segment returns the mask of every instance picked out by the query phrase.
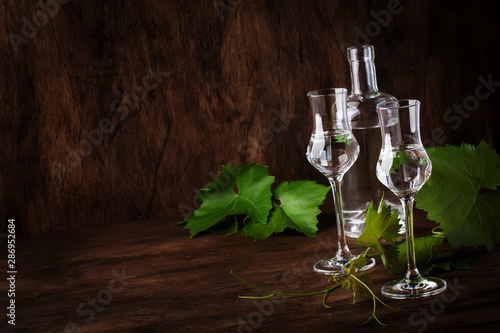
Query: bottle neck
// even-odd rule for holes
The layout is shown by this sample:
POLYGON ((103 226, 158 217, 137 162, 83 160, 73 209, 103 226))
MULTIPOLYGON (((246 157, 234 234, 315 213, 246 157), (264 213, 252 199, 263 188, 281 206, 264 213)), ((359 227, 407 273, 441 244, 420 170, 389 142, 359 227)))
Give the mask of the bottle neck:
POLYGON ((365 59, 367 60, 354 61, 350 61, 350 68, 352 87, 352 94, 360 94, 370 92, 377 92, 378 90, 377 82, 375 65, 373 59, 365 59))

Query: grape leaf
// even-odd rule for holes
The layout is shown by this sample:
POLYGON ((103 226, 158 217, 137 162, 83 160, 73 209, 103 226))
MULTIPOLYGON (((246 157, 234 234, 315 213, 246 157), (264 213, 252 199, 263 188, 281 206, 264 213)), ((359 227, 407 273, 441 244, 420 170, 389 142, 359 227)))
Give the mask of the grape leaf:
POLYGON ((472 261, 476 258, 470 254, 464 252, 462 248, 458 250, 450 253, 441 253, 434 257, 431 262, 434 267, 432 269, 436 268, 448 271, 454 269, 470 269, 472 261))
POLYGON ((342 281, 341 285, 344 290, 348 291, 352 291, 353 295, 353 304, 357 302, 360 298, 364 296, 369 297, 371 292, 366 288, 367 286, 369 288, 372 284, 371 278, 369 274, 365 273, 358 274, 360 270, 366 263, 368 258, 364 255, 360 255, 351 261, 348 268, 346 278, 342 281), (362 283, 358 282, 361 281, 366 285, 366 287, 362 283), (356 277, 354 279, 353 275, 356 277))
POLYGON ((278 185, 273 192, 273 199, 279 202, 279 204, 275 204, 267 224, 257 223, 251 220, 246 223, 243 231, 245 235, 254 237, 257 241, 268 237, 272 234, 281 232, 287 228, 293 229, 312 237, 316 235, 318 221, 317 216, 320 212, 318 206, 322 204, 329 189, 329 187, 310 181, 295 181, 291 182, 283 182, 278 185))
POLYGON ((236 215, 245 214, 254 221, 261 223, 267 223, 267 217, 272 206, 271 199, 272 194, 270 186, 274 181, 274 177, 268 175, 269 168, 265 166, 253 164, 243 164, 234 169, 230 165, 223 166, 218 178, 204 189, 197 192, 196 199, 202 202, 201 206, 187 220, 186 228, 191 229, 191 237, 214 226, 222 221, 229 215, 236 215), (236 185, 237 192, 233 189, 236 185))
POLYGON ((212 234, 223 234, 230 235, 238 232, 239 229, 238 216, 229 215, 224 219, 208 229, 207 230, 212 234))
POLYGON ((385 239, 387 243, 393 243, 399 236, 400 225, 397 211, 391 213, 391 205, 387 206, 382 199, 377 210, 373 209, 373 202, 371 202, 368 208, 365 220, 365 228, 362 234, 357 239, 357 245, 365 246, 370 248, 380 254, 382 260, 385 267, 389 266, 390 262, 395 261, 397 256, 397 250, 395 246, 390 244, 386 245, 381 245, 381 239, 385 239))
MULTIPOLYGON (((474 258, 474 257, 460 250, 449 253, 441 253, 435 256, 433 254, 434 248, 442 244, 444 239, 443 237, 430 236, 419 238, 415 238, 415 256, 418 269, 422 275, 428 275, 433 269, 440 269, 448 271, 453 269, 470 269, 470 265, 474 258)), ((406 272, 407 268, 406 244, 406 240, 397 243, 399 254, 395 263, 393 263, 393 268, 390 273, 399 273, 406 272)))
POLYGON ((417 208, 426 210, 428 219, 436 221, 449 241, 451 248, 463 245, 476 247, 483 246, 490 251, 495 246, 495 242, 500 242, 500 188, 500 156, 482 140, 478 147, 468 145, 439 147, 426 149, 433 165, 433 172, 430 178, 416 196, 417 208))
MULTIPOLYGON (((425 236, 427 237, 416 238, 414 239, 415 255, 417 266, 419 270, 422 275, 426 275, 432 270, 434 266, 431 262, 433 258, 433 249, 443 243, 444 238, 440 237, 432 236, 425 236)), ((408 267, 407 264, 407 257, 406 240, 397 243, 398 252, 397 261, 393 262, 391 273, 397 273, 406 272, 408 267)))
POLYGON ((339 143, 346 143, 348 147, 352 146, 352 145, 354 141, 352 138, 349 138, 349 133, 345 133, 347 134, 335 135, 334 138, 334 142, 339 143))
POLYGON ((410 157, 406 151, 398 151, 400 152, 395 152, 394 156, 393 154, 392 164, 389 171, 390 174, 397 174, 396 169, 399 169, 398 168, 406 163, 410 163, 411 164, 415 163, 413 159, 410 157))

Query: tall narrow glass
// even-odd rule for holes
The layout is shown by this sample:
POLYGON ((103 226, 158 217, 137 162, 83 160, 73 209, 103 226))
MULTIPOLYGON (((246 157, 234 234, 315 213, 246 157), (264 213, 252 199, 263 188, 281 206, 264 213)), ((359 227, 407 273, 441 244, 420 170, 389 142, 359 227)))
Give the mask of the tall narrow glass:
MULTIPOLYGON (((313 129, 306 155, 309 162, 329 180, 332 189, 336 216, 338 235, 338 248, 335 258, 321 260, 314 265, 314 271, 329 275, 341 275, 345 274, 344 266, 356 257, 350 251, 347 245, 342 214, 340 195, 340 183, 344 174, 355 162, 359 154, 359 145, 352 133, 349 121, 347 117, 347 90, 343 88, 332 88, 312 91, 307 94, 310 103, 313 121, 313 129)), ((375 263, 374 259, 369 259, 362 270, 372 268, 375 263)))
POLYGON ((415 195, 429 178, 432 171, 432 164, 421 142, 419 120, 420 104, 419 100, 402 100, 385 102, 378 105, 378 113, 381 126, 382 146, 376 168, 377 178, 399 198, 403 208, 406 233, 407 261, 407 271, 403 280, 395 280, 386 284, 382 288, 382 294, 388 297, 398 299, 410 299, 431 296, 443 292, 447 286, 444 280, 433 277, 423 278, 417 267, 415 255, 413 227, 413 204, 415 195))

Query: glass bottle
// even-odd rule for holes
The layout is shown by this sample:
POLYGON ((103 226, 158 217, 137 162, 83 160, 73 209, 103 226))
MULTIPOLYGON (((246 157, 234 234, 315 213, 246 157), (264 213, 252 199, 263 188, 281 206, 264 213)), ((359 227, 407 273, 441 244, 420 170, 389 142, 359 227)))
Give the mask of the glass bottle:
POLYGON ((365 218, 368 206, 372 200, 376 210, 382 197, 387 204, 392 206, 393 210, 398 209, 401 214, 400 201, 392 192, 387 190, 378 180, 376 176, 376 166, 381 147, 381 134, 376 105, 382 102, 397 100, 392 96, 378 90, 375 65, 374 60, 375 56, 373 46, 368 45, 348 47, 347 52, 351 76, 352 90, 347 99, 348 116, 351 120, 352 132, 359 142, 360 152, 358 160, 345 175, 341 184, 343 213, 345 222, 345 235, 356 239, 363 232, 365 225, 365 218))

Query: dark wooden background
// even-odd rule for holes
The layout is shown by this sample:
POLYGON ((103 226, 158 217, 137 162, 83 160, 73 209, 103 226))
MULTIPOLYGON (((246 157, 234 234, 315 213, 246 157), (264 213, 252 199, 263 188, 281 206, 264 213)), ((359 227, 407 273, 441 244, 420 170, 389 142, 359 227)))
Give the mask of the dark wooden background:
POLYGON ((370 43, 376 47, 376 62, 380 89, 401 98, 422 99, 422 135, 427 145, 459 144, 464 141, 473 144, 483 140, 499 148, 498 129, 499 85, 478 89, 481 77, 499 83, 498 48, 500 41, 499 5, 493 1, 391 1, 336 1, 219 0, 187 1, 144 1, 60 0, 64 4, 49 7, 50 15, 45 15, 37 1, 7 0, 0 3, 0 69, 2 74, 0 125, 0 226, 4 229, 7 218, 16 218, 18 235, 37 235, 113 223, 119 221, 136 221, 149 218, 182 216, 193 209, 193 189, 205 186, 225 163, 252 161, 269 165, 277 180, 312 179, 325 182, 305 160, 304 153, 311 126, 305 93, 318 87, 350 87, 348 68, 343 52, 347 44, 370 43), (155 89, 147 68, 160 73, 155 89), (461 114, 452 112, 455 104, 466 111, 461 114), (93 133, 92 141, 84 134, 93 133))

